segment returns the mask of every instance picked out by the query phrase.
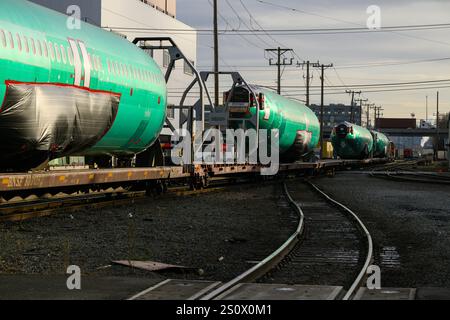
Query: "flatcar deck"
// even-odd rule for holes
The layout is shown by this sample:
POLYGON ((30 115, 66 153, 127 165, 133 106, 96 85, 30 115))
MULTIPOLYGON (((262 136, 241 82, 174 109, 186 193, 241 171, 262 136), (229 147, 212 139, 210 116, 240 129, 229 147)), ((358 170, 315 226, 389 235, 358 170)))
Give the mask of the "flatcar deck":
MULTIPOLYGON (((143 168, 120 168, 104 169, 48 171, 24 173, 0 173, 0 192, 18 191, 51 188, 56 188, 73 187, 87 185, 99 185, 126 182, 177 179, 189 178, 191 174, 185 171, 182 166, 163 166, 165 167, 143 168)), ((290 172, 306 170, 314 170, 318 171, 323 170, 343 168, 350 166, 362 166, 386 162, 386 159, 368 159, 364 160, 323 160, 315 162, 299 162, 280 165, 279 172, 290 172)), ((194 172, 200 176, 217 176, 235 174, 244 174, 249 173, 258 174, 263 167, 258 165, 195 165, 194 172)))

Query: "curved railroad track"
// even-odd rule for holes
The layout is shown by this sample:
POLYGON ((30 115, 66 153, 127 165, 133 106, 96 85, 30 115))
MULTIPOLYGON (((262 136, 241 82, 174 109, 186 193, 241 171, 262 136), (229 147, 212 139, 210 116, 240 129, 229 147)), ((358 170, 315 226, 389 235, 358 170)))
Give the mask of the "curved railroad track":
POLYGON ((202 300, 219 300, 239 284, 257 281, 262 282, 306 284, 308 285, 331 284, 344 286, 346 293, 341 298, 345 300, 351 299, 361 285, 367 269, 373 258, 373 247, 370 233, 355 213, 327 195, 311 182, 286 185, 284 182, 284 189, 285 195, 291 206, 298 214, 298 224, 294 232, 285 243, 270 255, 253 267, 200 298, 202 300))
POLYGON ((433 184, 450 185, 450 174, 441 174, 433 172, 421 172, 415 171, 410 167, 416 166, 420 160, 411 160, 384 166, 375 168, 370 172, 370 176, 377 178, 389 179, 393 181, 408 182, 428 183, 433 184))

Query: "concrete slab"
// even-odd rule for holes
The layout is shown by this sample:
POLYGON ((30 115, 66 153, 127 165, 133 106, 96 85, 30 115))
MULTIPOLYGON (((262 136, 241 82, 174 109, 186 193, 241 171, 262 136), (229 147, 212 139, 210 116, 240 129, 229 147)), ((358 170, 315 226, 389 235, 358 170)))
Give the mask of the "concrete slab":
POLYGON ((69 290, 66 285, 67 275, 0 275, 0 300, 99 300, 123 300, 144 289, 161 281, 160 279, 139 278, 127 277, 114 277, 82 276, 81 281, 81 290, 69 290))
POLYGON ((320 286, 298 285, 270 284, 240 284, 223 295, 218 297, 217 300, 336 300, 343 290, 342 286, 320 286))
POLYGON ((194 300, 204 295, 221 284, 220 282, 204 281, 179 280, 171 279, 167 279, 129 298, 131 300, 194 300))
POLYGON ((370 290, 366 288, 360 288, 356 294, 353 300, 414 300, 416 293, 416 289, 412 288, 384 288, 377 290, 370 290))
POLYGON ((425 287, 421 288, 417 288, 416 297, 417 300, 450 300, 450 288, 425 287))

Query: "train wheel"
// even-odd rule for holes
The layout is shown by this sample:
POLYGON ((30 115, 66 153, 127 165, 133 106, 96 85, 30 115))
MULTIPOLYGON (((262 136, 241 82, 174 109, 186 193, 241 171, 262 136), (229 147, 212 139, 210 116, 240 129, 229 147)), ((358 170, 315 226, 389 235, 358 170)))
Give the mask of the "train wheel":
POLYGON ((112 166, 112 157, 108 156, 86 156, 85 159, 85 163, 91 168, 96 168, 94 169, 101 168, 111 168, 112 166))
POLYGON ((361 155, 361 159, 365 159, 369 157, 368 145, 366 144, 364 147, 364 149, 361 155))
POLYGON ((137 155, 136 158, 136 167, 149 167, 164 166, 164 157, 161 145, 159 140, 157 140, 153 145, 143 152, 137 155))

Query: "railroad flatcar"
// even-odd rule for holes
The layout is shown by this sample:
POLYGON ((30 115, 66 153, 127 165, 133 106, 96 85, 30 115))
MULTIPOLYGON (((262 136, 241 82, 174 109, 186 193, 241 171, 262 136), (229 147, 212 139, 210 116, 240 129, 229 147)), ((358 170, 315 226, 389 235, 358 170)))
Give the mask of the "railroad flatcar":
MULTIPOLYGON (((249 86, 239 85, 230 91, 225 93, 225 99, 228 100, 229 110, 233 119, 240 118, 246 119, 250 118, 258 112, 259 116, 260 128, 270 130, 275 129, 279 129, 279 150, 281 160, 285 162, 292 162, 311 156, 320 138, 320 125, 318 119, 312 110, 302 103, 284 97, 268 89, 253 85, 249 86), (257 105, 253 97, 258 99, 259 110, 257 112, 257 105)), ((239 121, 230 125, 236 127, 239 121)))
POLYGON ((338 125, 332 130, 331 139, 335 154, 343 159, 364 159, 369 158, 373 151, 374 145, 374 140, 371 132, 367 129, 357 125, 347 122, 338 125))
MULTIPOLYGON (((0 0, 0 98, 3 102, 0 108, 0 169, 21 170, 36 167, 49 160, 69 155, 114 156, 127 159, 147 149, 156 141, 163 126, 166 114, 167 90, 163 74, 152 58, 143 51, 122 37, 81 21, 80 28, 68 28, 68 16, 24 0, 0 0)), ((146 162, 145 155, 141 162, 146 162)))
POLYGON ((375 131, 371 131, 374 140, 373 157, 376 158, 384 158, 388 156, 389 155, 390 147, 390 141, 388 137, 387 136, 380 132, 375 131))

